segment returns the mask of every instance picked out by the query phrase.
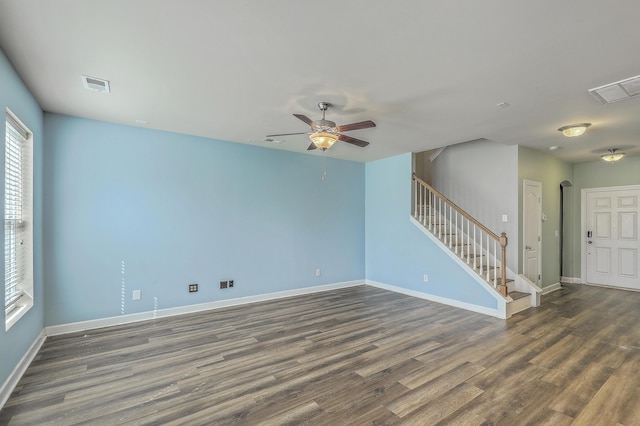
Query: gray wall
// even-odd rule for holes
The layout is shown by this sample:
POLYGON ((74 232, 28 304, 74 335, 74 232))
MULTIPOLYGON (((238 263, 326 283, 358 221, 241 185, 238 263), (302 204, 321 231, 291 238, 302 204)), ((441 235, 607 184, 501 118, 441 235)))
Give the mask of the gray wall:
POLYGON ((518 192, 517 183, 518 147, 506 145, 486 140, 480 140, 447 147, 432 163, 432 171, 433 187, 469 213, 498 235, 505 231, 509 239, 507 250, 507 265, 515 272, 518 267, 518 192), (505 213, 509 220, 504 224, 501 219, 505 213))
POLYGON ((573 236, 571 241, 573 249, 572 256, 572 269, 573 277, 586 278, 581 276, 581 244, 582 240, 581 223, 581 190, 587 188, 608 187, 615 186, 636 185, 640 185, 640 157, 627 157, 614 164, 611 164, 600 161, 578 164, 574 165, 574 169, 573 208, 574 212, 573 217, 572 232, 573 236))
POLYGON ((432 186, 432 163, 429 157, 437 150, 430 150, 414 154, 414 163, 415 161, 414 171, 417 176, 432 186))
MULTIPOLYGON (((542 287, 553 285, 560 282, 559 237, 554 234, 560 230, 560 183, 566 180, 573 183, 573 165, 560 160, 546 153, 519 146, 518 152, 518 214, 519 222, 522 222, 522 215, 523 179, 540 182, 542 186, 542 212, 547 216, 547 220, 542 223, 542 287)), ((519 247, 518 254, 520 268, 518 272, 522 273, 522 251, 519 247)), ((565 237, 565 251, 571 249, 570 238, 565 237)), ((571 193, 576 191, 567 191, 564 197, 571 197, 571 193)), ((522 233, 522 225, 518 230, 521 241, 522 233)), ((569 270, 567 265, 565 272, 569 270)))

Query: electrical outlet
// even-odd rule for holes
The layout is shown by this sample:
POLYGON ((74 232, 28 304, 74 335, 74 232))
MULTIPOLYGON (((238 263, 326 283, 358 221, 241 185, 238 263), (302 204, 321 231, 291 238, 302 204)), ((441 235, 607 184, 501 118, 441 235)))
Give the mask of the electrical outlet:
POLYGON ((425 281, 423 282, 428 282, 429 279, 428 274, 424 274, 423 280, 425 281))
POLYGON ((321 275, 321 269, 317 268, 315 273, 316 277, 320 277, 321 275))
POLYGON ((234 280, 229 280, 228 283, 228 288, 233 288, 234 286, 234 280))
POLYGON ((188 289, 190 293, 197 292, 198 292, 198 284, 196 283, 192 284, 189 284, 188 289))
POLYGON ((228 288, 228 281, 220 281, 220 289, 224 289, 228 288))
POLYGON ((134 301, 138 301, 141 300, 141 290, 133 290, 132 300, 134 301))

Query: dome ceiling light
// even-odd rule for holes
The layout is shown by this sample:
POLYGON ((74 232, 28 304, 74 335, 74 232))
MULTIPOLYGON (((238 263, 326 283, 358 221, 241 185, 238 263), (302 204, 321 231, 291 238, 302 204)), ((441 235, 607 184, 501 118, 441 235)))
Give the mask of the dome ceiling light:
POLYGON ((563 135, 567 137, 576 137, 584 134, 588 127, 591 126, 591 123, 578 123, 564 126, 559 128, 558 131, 562 132, 563 135))

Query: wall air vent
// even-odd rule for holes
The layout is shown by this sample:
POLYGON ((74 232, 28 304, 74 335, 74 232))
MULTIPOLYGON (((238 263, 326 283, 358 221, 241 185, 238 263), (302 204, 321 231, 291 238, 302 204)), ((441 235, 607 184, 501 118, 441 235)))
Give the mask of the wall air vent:
POLYGON ((637 76, 588 90, 599 102, 604 104, 613 103, 634 97, 640 95, 640 76, 637 76))
POLYGON ((84 75, 81 76, 83 83, 84 87, 87 89, 96 91, 104 93, 110 93, 110 84, 108 80, 101 79, 84 75))

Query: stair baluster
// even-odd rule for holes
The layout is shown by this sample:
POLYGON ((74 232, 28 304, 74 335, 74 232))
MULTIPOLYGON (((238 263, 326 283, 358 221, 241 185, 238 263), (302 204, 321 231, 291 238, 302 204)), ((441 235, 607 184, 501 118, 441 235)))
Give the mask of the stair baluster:
POLYGON ((509 241, 505 233, 498 236, 470 215, 414 174, 412 178, 415 185, 413 215, 419 222, 468 265, 473 264, 473 269, 489 284, 505 298, 508 294, 506 283, 506 247, 509 241), (500 277, 498 277, 498 269, 500 269, 500 277))

